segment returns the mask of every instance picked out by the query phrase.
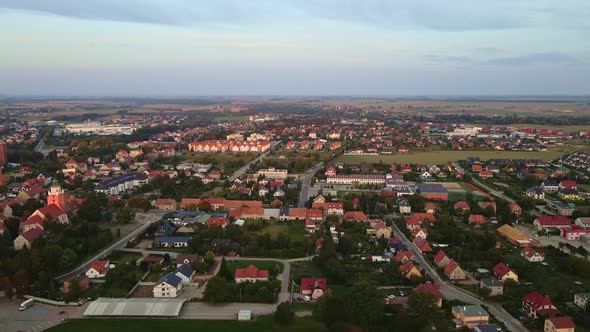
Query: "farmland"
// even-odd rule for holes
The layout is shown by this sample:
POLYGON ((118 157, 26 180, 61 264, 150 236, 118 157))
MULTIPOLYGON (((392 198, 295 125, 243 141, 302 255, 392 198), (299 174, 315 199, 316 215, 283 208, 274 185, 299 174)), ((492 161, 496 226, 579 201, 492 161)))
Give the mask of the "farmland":
POLYGON ((400 164, 440 164, 460 160, 464 160, 470 157, 478 157, 483 160, 498 158, 521 159, 540 159, 548 161, 555 159, 564 154, 587 148, 587 146, 564 146, 562 147, 553 147, 545 151, 525 152, 527 151, 491 151, 487 150, 475 151, 421 151, 405 153, 403 154, 399 153, 391 155, 345 155, 338 157, 336 161, 348 164, 357 164, 363 162, 378 162, 389 163, 394 162, 400 164))

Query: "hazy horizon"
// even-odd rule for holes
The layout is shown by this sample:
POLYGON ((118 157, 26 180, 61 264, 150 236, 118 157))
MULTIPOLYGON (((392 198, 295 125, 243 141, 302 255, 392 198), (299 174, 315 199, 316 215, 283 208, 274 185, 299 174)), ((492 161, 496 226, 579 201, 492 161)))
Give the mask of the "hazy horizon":
POLYGON ((6 33, 0 35, 3 51, 0 57, 0 96, 83 97, 262 97, 399 97, 584 96, 590 93, 590 5, 587 1, 576 0, 565 3, 551 1, 501 0, 486 4, 464 0, 434 1, 370 0, 361 2, 348 0, 301 1, 235 0, 208 1, 164 0, 91 1, 59 0, 48 2, 32 0, 1 0, 0 5, 0 29, 6 33))

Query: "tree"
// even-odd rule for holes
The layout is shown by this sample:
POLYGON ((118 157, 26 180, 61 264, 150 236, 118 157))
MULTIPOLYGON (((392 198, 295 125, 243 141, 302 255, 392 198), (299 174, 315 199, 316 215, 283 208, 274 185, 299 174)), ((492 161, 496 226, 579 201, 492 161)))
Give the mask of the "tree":
POLYGON ((16 290, 16 294, 19 296, 23 296, 28 294, 29 292, 29 287, 30 283, 29 278, 29 274, 26 270, 22 270, 17 272, 14 274, 14 286, 16 290))
POLYGON ((437 299, 433 294, 424 292, 414 292, 410 297, 408 303, 409 307, 416 313, 421 317, 428 318, 433 312, 437 310, 437 299))
POLYGON ((203 298, 204 302, 215 303, 221 303, 225 302, 230 293, 230 289, 225 279, 220 277, 215 277, 210 279, 207 283, 203 298))
POLYGON ((12 282, 8 276, 6 276, 2 278, 2 284, 5 296, 9 299, 12 299, 14 295, 14 287, 12 282))
POLYGON ((72 279, 68 281, 68 290, 64 295, 64 301, 67 303, 74 301, 80 298, 82 294, 82 289, 81 287, 78 279, 72 279))
POLYGON ((69 248, 68 248, 64 250, 60 260, 60 265, 62 269, 66 269, 72 267, 78 260, 78 256, 75 251, 69 248))
POLYGON ((346 314, 352 322, 365 326, 371 326, 380 321, 383 315, 383 305, 380 294, 374 285, 365 281, 361 281, 354 284, 346 290, 344 299, 346 314))
POLYGON ((204 261, 210 266, 212 265, 215 259, 215 254, 211 251, 207 251, 204 258, 204 261))
POLYGON ((276 322, 277 322, 282 325, 287 325, 293 322, 294 316, 294 312, 292 308, 291 307, 290 303, 286 302, 282 302, 282 303, 278 305, 277 310, 274 317, 276 322))
POLYGON ((135 218, 135 213, 131 208, 127 207, 122 207, 119 211, 116 216, 116 221, 119 223, 126 224, 134 220, 135 218))
POLYGON ((220 268, 218 274, 218 276, 222 277, 229 281, 231 281, 235 278, 234 277, 231 272, 227 265, 227 262, 224 257, 221 262, 220 264, 220 268))

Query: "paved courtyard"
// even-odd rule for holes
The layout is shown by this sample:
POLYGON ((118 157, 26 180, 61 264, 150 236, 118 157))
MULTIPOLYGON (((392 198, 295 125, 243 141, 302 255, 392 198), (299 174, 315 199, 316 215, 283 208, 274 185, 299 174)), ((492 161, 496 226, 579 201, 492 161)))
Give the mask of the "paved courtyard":
POLYGON ((38 332, 46 329, 60 322, 64 319, 71 318, 80 317, 86 307, 55 307, 43 304, 36 303, 31 307, 23 311, 18 310, 20 303, 24 300, 17 299, 12 302, 4 297, 0 297, 0 331, 5 332, 15 332, 19 331, 32 332, 38 332), (61 314, 62 310, 65 313, 61 314))

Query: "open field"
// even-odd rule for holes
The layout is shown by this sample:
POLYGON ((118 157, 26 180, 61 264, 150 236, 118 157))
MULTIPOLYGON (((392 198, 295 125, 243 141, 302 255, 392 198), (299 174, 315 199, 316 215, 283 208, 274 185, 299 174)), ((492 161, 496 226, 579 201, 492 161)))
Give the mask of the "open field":
MULTIPOLYGON (((507 124, 502 126, 518 128, 520 129, 523 128, 548 129, 561 130, 576 132, 589 131, 590 129, 587 125, 570 125, 560 126, 548 125, 532 124, 514 123, 512 124, 507 124)), ((487 126, 485 125, 475 125, 478 126, 487 126)))
POLYGON ((478 157, 482 160, 498 158, 521 159, 541 159, 547 161, 555 159, 564 154, 569 153, 588 148, 588 146, 565 146, 561 147, 554 147, 550 148, 546 151, 536 151, 532 152, 518 151, 438 151, 399 153, 391 155, 341 155, 335 161, 347 164, 357 164, 362 162, 366 162, 379 163, 377 162, 389 163, 394 162, 400 164, 429 164, 434 163, 438 164, 467 159, 469 157, 478 157))
POLYGON ((305 235, 304 230, 304 223, 300 221, 294 221, 287 224, 281 223, 272 223, 265 227, 262 231, 264 233, 269 233, 273 239, 277 239, 279 234, 283 233, 287 235, 291 241, 302 241, 305 235))
POLYGON ((200 331, 216 332, 239 331, 243 332, 276 331, 283 331, 287 332, 292 331, 327 331, 322 324, 310 319, 297 319, 295 323, 289 326, 282 326, 275 323, 272 316, 262 316, 253 321, 244 322, 234 321, 183 320, 157 319, 82 319, 72 320, 60 325, 55 326, 47 330, 49 332, 77 332, 81 331, 90 332, 101 332, 105 331, 114 332, 126 332, 133 331, 150 332, 173 331, 177 332, 200 331))

